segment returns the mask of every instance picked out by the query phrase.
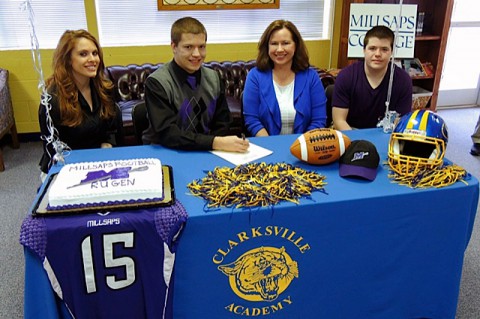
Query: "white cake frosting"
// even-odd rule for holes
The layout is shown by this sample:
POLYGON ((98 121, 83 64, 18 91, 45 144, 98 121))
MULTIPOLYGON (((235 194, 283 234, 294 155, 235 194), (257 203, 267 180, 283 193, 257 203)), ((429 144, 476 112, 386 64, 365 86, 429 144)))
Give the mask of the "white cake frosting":
POLYGON ((48 195, 48 209, 53 210, 97 206, 106 206, 157 201, 163 199, 163 178, 161 160, 154 158, 134 159, 76 163, 63 166, 50 189, 48 195))

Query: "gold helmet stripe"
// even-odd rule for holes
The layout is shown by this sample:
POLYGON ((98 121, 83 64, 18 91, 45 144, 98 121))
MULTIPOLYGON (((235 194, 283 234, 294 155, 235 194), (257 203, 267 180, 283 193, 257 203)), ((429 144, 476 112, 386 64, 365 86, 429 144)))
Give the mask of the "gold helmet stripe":
MULTIPOLYGON (((409 120, 406 126, 406 129, 415 129, 421 131, 426 131, 427 127, 429 112, 423 112, 422 116, 419 123, 415 120, 409 120)), ((416 119, 420 110, 416 110, 411 114, 410 119, 416 119)))
POLYGON ((420 125, 419 129, 422 131, 426 131, 427 129, 427 125, 429 114, 429 112, 423 112, 422 119, 421 117, 420 125))
MULTIPOLYGON (((413 129, 413 126, 417 123, 414 121, 410 120, 407 122, 406 129, 413 129)), ((418 114, 419 110, 415 110, 410 116, 410 119, 416 119, 416 118, 418 114)))

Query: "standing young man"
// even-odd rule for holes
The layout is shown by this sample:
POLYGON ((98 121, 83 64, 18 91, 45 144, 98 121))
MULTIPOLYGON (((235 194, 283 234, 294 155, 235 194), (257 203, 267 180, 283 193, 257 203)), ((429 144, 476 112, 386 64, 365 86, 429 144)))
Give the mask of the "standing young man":
POLYGON ((206 48, 207 32, 202 23, 192 17, 184 17, 174 22, 171 29, 171 46, 173 53, 173 60, 165 64, 147 78, 145 86, 145 101, 150 123, 149 128, 143 133, 143 143, 148 144, 160 144, 167 147, 190 150, 220 150, 236 152, 244 152, 248 151, 249 141, 235 136, 228 136, 230 120, 230 114, 224 91, 224 85, 221 81, 217 72, 203 66, 206 55, 206 48))
MULTIPOLYGON (((389 62, 392 55, 394 42, 394 34, 387 26, 375 26, 367 32, 364 41, 364 60, 353 63, 340 72, 335 82, 332 104, 332 115, 335 128, 339 130, 349 130, 353 128, 374 128, 385 114, 391 67, 389 62)), ((412 103, 412 81, 408 73, 395 65, 393 83, 389 109, 403 115, 411 111, 412 103)))
POLYGON ((480 114, 476 124, 474 132, 471 137, 472 139, 473 144, 470 151, 470 154, 476 156, 480 156, 480 114))

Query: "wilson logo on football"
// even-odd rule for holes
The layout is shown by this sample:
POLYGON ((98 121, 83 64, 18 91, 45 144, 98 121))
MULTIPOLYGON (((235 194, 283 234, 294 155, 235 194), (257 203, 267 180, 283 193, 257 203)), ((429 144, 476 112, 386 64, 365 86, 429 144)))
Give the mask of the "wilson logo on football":
POLYGON ((315 145, 314 144, 313 149, 316 152, 320 152, 329 151, 333 149, 334 151, 335 147, 334 145, 315 145))
POLYGON ((321 128, 319 129, 314 129, 299 136, 292 144, 290 148, 292 155, 301 160, 310 164, 322 165, 332 163, 340 158, 351 143, 350 139, 340 131, 328 128, 321 128))

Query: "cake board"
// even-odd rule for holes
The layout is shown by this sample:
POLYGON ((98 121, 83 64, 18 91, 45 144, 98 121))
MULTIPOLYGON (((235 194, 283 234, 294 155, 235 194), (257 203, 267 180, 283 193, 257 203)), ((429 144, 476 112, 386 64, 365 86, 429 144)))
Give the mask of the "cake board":
POLYGON ((172 167, 168 165, 162 165, 163 181, 163 189, 164 197, 162 200, 145 203, 136 203, 126 204, 124 203, 107 206, 93 206, 62 210, 47 210, 48 202, 48 193, 55 180, 58 173, 49 175, 49 177, 43 190, 33 208, 31 212, 32 216, 41 217, 52 216, 62 214, 73 214, 112 211, 129 210, 144 208, 170 206, 175 203, 175 193, 172 167))

